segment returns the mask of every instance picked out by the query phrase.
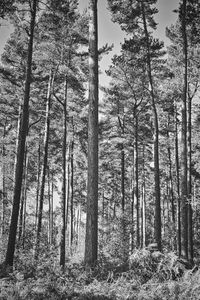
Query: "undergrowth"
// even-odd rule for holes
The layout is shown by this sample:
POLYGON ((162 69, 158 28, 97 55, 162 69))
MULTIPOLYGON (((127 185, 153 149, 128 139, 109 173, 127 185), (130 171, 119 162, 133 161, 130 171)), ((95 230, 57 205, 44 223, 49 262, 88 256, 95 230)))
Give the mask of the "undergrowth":
POLYGON ((138 300, 200 300, 200 270, 194 273, 190 270, 181 269, 182 273, 180 273, 180 267, 178 259, 174 253, 162 254, 159 252, 152 253, 147 250, 136 250, 130 257, 129 261, 125 262, 107 257, 102 253, 96 266, 92 269, 88 269, 80 262, 74 262, 71 260, 66 263, 65 270, 59 267, 58 253, 52 249, 51 255, 41 255, 37 263, 33 260, 27 258, 25 253, 21 253, 17 258, 15 264, 15 271, 7 277, 0 280, 0 300, 21 300, 64 299, 85 300, 89 299, 138 300))

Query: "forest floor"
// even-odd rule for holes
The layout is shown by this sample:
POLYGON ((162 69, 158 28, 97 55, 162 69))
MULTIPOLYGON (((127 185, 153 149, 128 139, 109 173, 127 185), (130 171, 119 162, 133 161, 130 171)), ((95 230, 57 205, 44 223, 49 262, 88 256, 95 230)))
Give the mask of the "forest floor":
POLYGON ((0 300, 44 300, 55 300, 59 299, 64 300, 103 300, 101 299, 123 300, 200 300, 200 271, 197 267, 187 270, 181 262, 177 258, 175 254, 169 253, 165 255, 158 252, 152 254, 146 250, 138 250, 133 253, 128 262, 119 264, 119 261, 102 256, 98 264, 93 270, 85 268, 83 264, 71 261, 66 264, 65 270, 61 269, 56 258, 52 255, 42 255, 37 263, 32 263, 30 258, 25 260, 22 256, 15 264, 15 271, 0 279, 0 300))

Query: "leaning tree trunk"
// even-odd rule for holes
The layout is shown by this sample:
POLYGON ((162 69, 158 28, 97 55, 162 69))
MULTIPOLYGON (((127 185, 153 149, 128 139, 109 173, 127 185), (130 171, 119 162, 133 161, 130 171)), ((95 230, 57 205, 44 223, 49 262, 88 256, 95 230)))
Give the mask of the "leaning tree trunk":
POLYGON ((88 131, 88 171, 87 194, 87 211, 86 226, 85 249, 85 263, 90 266, 94 265, 97 259, 98 253, 98 42, 97 9, 97 0, 89 0, 89 7, 90 18, 89 27, 89 108, 88 131))
POLYGON ((53 78, 52 73, 50 73, 49 78, 47 94, 46 105, 45 127, 44 134, 44 152, 42 168, 41 173, 40 193, 39 200, 38 222, 37 229, 36 244, 35 255, 35 259, 36 257, 37 259, 40 242, 40 238, 42 226, 43 205, 44 203, 44 194, 46 178, 47 167, 48 155, 49 138, 50 122, 50 115, 51 95, 51 91, 53 83, 53 78))
POLYGON ((150 47, 149 38, 149 33, 147 27, 146 17, 145 12, 144 0, 141 0, 141 4, 143 23, 144 30, 146 42, 147 58, 147 69, 148 73, 150 90, 152 106, 153 119, 154 133, 154 172, 155 194, 155 240, 157 244, 159 250, 161 251, 162 247, 161 226, 161 210, 160 197, 161 199, 160 192, 160 180, 159 159, 159 131, 158 118, 156 105, 155 100, 155 96, 153 80, 152 72, 151 59, 150 47))
POLYGON ((31 13, 30 30, 29 37, 28 54, 26 70, 25 88, 23 106, 22 116, 19 137, 17 153, 17 157, 15 175, 14 186, 13 203, 11 219, 9 233, 7 248, 5 261, 5 265, 12 267, 13 263, 15 247, 17 231, 18 217, 19 216, 20 200, 22 183, 23 169, 23 165, 25 149, 26 138, 28 130, 29 118, 29 107, 30 87, 32 78, 31 77, 32 60, 33 52, 33 43, 35 23, 36 16, 37 4, 38 0, 33 0, 33 3, 31 13))

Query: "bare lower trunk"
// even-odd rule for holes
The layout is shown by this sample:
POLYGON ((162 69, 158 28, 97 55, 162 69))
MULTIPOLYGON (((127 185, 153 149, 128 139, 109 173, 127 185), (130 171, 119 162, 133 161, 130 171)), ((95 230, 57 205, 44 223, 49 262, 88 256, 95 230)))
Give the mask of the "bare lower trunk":
POLYGON ((24 216, 24 209, 26 193, 27 185, 27 166, 28 162, 27 145, 26 148, 25 153, 24 166, 24 170, 23 191, 21 197, 21 205, 20 210, 19 227, 19 231, 18 236, 19 242, 21 239, 23 234, 24 216))
POLYGON ((52 207, 51 214, 51 239, 53 245, 54 242, 54 177, 52 172, 51 185, 51 209, 52 207))
POLYGON ((147 27, 145 11, 145 8, 143 0, 141 0, 141 4, 143 21, 144 31, 146 40, 147 58, 147 63, 149 82, 151 99, 152 107, 153 118, 154 136, 154 173, 155 195, 155 240, 160 251, 162 250, 161 224, 161 219, 160 188, 160 180, 159 159, 159 131, 158 118, 155 100, 154 86, 153 81, 151 62, 150 46, 149 39, 149 33, 147 27))
POLYGON ((5 231, 6 215, 6 183, 5 185, 6 177, 5 173, 6 171, 6 161, 5 144, 5 138, 7 133, 6 130, 7 123, 7 119, 6 118, 3 130, 3 134, 2 149, 2 190, 0 196, 2 202, 1 203, 1 239, 3 240, 4 235, 5 231))
POLYGON ((63 268, 65 266, 66 246, 66 159, 67 139, 67 95, 68 89, 67 82, 67 78, 65 78, 65 93, 63 105, 63 135, 62 154, 62 196, 61 201, 62 221, 61 237, 60 248, 60 264, 63 268))
MULTIPOLYGON (((70 240, 71 242, 71 246, 72 248, 74 237, 74 182, 73 184, 74 180, 74 128, 73 128, 73 134, 71 144, 71 160, 70 158, 71 164, 71 181, 70 179, 71 187, 71 203, 70 207, 71 213, 70 211, 71 217, 71 227, 70 225, 71 231, 71 236, 70 240)), ((72 120, 72 127, 75 127, 74 126, 73 123, 73 118, 72 120)))
POLYGON ((49 75, 49 80, 47 93, 46 106, 45 126, 44 135, 44 152, 42 168, 41 172, 40 189, 39 205, 38 220, 37 232, 36 241, 35 258, 39 257, 38 256, 38 252, 40 244, 40 238, 42 227, 42 218, 43 212, 44 198, 44 194, 46 178, 47 167, 48 155, 49 138, 50 120, 50 113, 51 95, 51 91, 53 80, 52 74, 49 75))
POLYGON ((51 181, 50 174, 50 170, 48 167, 48 206, 49 204, 48 219, 49 226, 48 239, 49 245, 52 245, 52 238, 51 240, 52 235, 51 231, 52 229, 52 225, 51 227, 52 221, 51 223, 52 209, 53 209, 51 203, 51 181))
POLYGON ((30 29, 28 51, 27 65, 25 84, 25 88, 23 106, 22 117, 19 135, 19 139, 17 153, 17 160, 16 165, 14 186, 13 203, 11 219, 9 233, 8 242, 5 261, 5 265, 13 267, 13 263, 17 231, 18 217, 19 216, 20 200, 22 183, 23 169, 23 165, 25 149, 26 137, 28 132, 29 114, 29 99, 30 95, 31 75, 32 62, 33 50, 33 42, 35 22, 37 5, 38 0, 34 0, 32 6, 31 14, 30 29))
POLYGON ((28 167, 29 159, 27 155, 26 168, 25 178, 24 189, 24 204, 23 217, 23 221, 22 238, 22 244, 23 250, 25 246, 26 234, 26 225, 27 209, 27 189, 28 173, 28 167))
POLYGON ((97 260, 98 252, 98 42, 97 9, 97 0, 90 0, 89 3, 90 18, 89 27, 89 108, 88 131, 88 171, 87 194, 87 211, 86 226, 85 249, 85 263, 90 266, 94 265, 97 260))
POLYGON ((168 152, 169 168, 169 195, 171 202, 172 221, 175 227, 175 213, 174 196, 173 182, 172 165, 171 152, 170 141, 170 137, 168 132, 168 152))
POLYGON ((137 226, 137 246, 139 249, 140 245, 140 207, 139 190, 139 181, 138 156, 138 119, 137 112, 135 112, 135 188, 136 204, 136 208, 137 220, 136 218, 137 226))
POLYGON ((187 45, 186 22, 186 0, 183 0, 182 9, 182 26, 183 44, 184 66, 184 84, 183 88, 182 107, 182 120, 181 143, 182 148, 181 159, 181 256, 186 259, 188 259, 188 228, 187 207, 188 209, 187 200, 188 195, 187 184, 188 167, 187 160, 187 95, 188 87, 187 76, 188 78, 187 71, 187 45))
POLYGON ((188 97, 188 213, 188 256, 189 262, 193 265, 193 219, 192 214, 193 216, 192 201, 192 177, 191 173, 192 155, 192 124, 191 120, 192 114, 192 98, 190 97, 188 97))
POLYGON ((142 175, 143 179, 142 186, 142 247, 145 248, 146 246, 146 200, 145 193, 146 193, 145 189, 146 185, 145 178, 145 147, 143 144, 143 168, 142 175))
POLYGON ((37 181, 36 196, 36 200, 35 217, 35 230, 37 230, 38 213, 39 202, 39 198, 40 184, 40 179, 41 163, 41 152, 40 141, 40 137, 39 135, 38 146, 38 150, 37 167, 37 181))
POLYGON ((180 181, 179 162, 179 152, 178 133, 178 119, 177 112, 177 108, 175 105, 175 150, 176 168, 176 172, 177 190, 177 251, 179 258, 181 255, 181 222, 180 215, 181 217, 180 208, 180 181))

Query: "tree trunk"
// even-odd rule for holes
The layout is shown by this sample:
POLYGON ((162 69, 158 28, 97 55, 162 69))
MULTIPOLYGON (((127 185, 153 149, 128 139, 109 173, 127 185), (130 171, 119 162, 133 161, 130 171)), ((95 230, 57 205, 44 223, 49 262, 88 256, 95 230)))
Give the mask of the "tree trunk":
POLYGON ((146 185, 145 176, 145 147, 143 144, 143 168, 142 175, 143 179, 142 186, 142 247, 145 248, 146 246, 146 200, 145 193, 146 193, 145 189, 146 185))
POLYGON ((192 177, 191 173, 192 155, 192 128, 191 124, 192 110, 192 98, 190 97, 188 97, 188 210, 188 221, 188 258, 191 265, 193 265, 193 224, 192 217, 193 213, 192 206, 192 177))
MULTIPOLYGON (((169 168, 169 184, 170 182, 169 191, 169 195, 171 202, 172 221, 173 222, 174 230, 175 228, 175 213, 174 196, 173 181, 172 166, 171 151, 170 142, 170 138, 169 131, 167 132, 168 144, 168 149, 167 147, 168 152, 169 168)), ((168 128, 170 124, 170 118, 168 115, 168 128)))
POLYGON ((181 218, 180 201, 180 181, 179 162, 179 152, 178 133, 178 116, 176 104, 175 105, 175 151, 176 169, 177 187, 177 251, 179 258, 181 255, 181 218))
POLYGON ((41 149, 40 145, 41 139, 41 133, 39 136, 38 145, 38 149, 37 166, 37 183, 36 196, 36 200, 35 217, 35 230, 37 230, 38 213, 39 199, 40 184, 40 180, 41 164, 41 149))
POLYGON ((21 205, 20 210, 19 225, 18 240, 21 241, 23 230, 24 211, 24 204, 25 200, 24 195, 25 197, 25 191, 27 187, 26 188, 27 180, 26 176, 27 174, 27 145, 25 146, 24 163, 24 171, 23 178, 24 176, 23 181, 23 189, 22 189, 23 191, 21 195, 21 205))
POLYGON ((18 115, 17 126, 16 137, 15 154, 14 166, 13 179, 13 196, 14 194, 15 178, 17 163, 17 156, 19 144, 19 138, 21 125, 22 119, 22 103, 20 102, 22 102, 20 99, 19 108, 18 115))
POLYGON ((71 227, 70 225, 71 230, 70 239, 71 243, 71 247, 73 246, 74 234, 74 130, 73 117, 72 119, 72 129, 73 133, 72 133, 71 150, 71 156, 70 160, 71 164, 71 181, 70 179, 71 187, 71 203, 70 207, 71 221, 71 227))
MULTIPOLYGON (((134 214, 134 204, 135 206, 134 199, 134 174, 133 177, 132 181, 131 194, 131 252, 133 252, 134 246, 134 233, 135 229, 134 214)), ((133 164, 133 175, 134 173, 134 168, 135 170, 134 165, 134 161, 133 164)))
POLYGON ((54 178, 53 173, 52 171, 51 186, 51 209, 52 207, 51 214, 51 239, 53 245, 54 243, 54 178))
POLYGON ((188 194, 187 187, 187 176, 188 172, 187 159, 187 88, 188 84, 187 79, 188 75, 187 74, 188 63, 187 54, 187 45, 186 22, 186 0, 183 0, 182 5, 182 28, 183 44, 184 66, 184 81, 182 101, 182 120, 181 143, 182 148, 181 159, 181 255, 184 259, 188 259, 188 231, 187 208, 187 198, 188 194))
POLYGON ((144 31, 146 40, 147 58, 148 77, 149 77, 150 92, 152 105, 153 120, 154 132, 154 171, 155 193, 155 240, 157 244, 159 252, 160 251, 162 250, 161 224, 161 210, 160 197, 160 180, 159 159, 159 131, 158 118, 155 100, 154 86, 153 81, 151 62, 150 46, 149 41, 149 35, 147 27, 145 11, 144 0, 141 0, 141 4, 143 21, 144 31))
POLYGON ((51 229, 52 229, 51 224, 52 224, 51 221, 52 212, 51 199, 51 182, 50 173, 50 169, 48 166, 48 203, 49 207, 48 216, 49 229, 48 232, 49 230, 48 239, 49 245, 52 245, 52 241, 51 236, 52 238, 51 229))
POLYGON ((6 213, 6 191, 5 176, 6 168, 5 163, 6 157, 5 142, 5 138, 7 133, 6 130, 7 122, 7 118, 6 118, 3 129, 2 149, 2 190, 0 196, 2 202, 1 215, 1 239, 3 242, 3 239, 5 231, 5 227, 6 217, 5 219, 6 213))
POLYGON ((103 189, 102 196, 102 223, 104 223, 105 209, 105 200, 104 195, 104 191, 103 189))
POLYGON ((81 206, 79 203, 77 210, 77 225, 76 232, 77 236, 76 241, 77 248, 79 248, 80 237, 80 233, 81 223, 80 225, 81 221, 81 206))
POLYGON ((26 171, 25 174, 24 191, 24 196, 23 194, 24 202, 23 216, 23 220, 22 237, 22 246, 24 250, 25 245, 26 229, 26 215, 27 199, 27 187, 28 175, 28 171, 29 157, 27 153, 27 156, 25 164, 26 171))
POLYGON ((137 111, 135 111, 135 188, 136 204, 137 224, 137 244, 136 244, 138 249, 140 246, 140 207, 139 190, 139 178, 138 161, 138 120, 137 111))
POLYGON ((47 169, 48 153, 49 139, 50 119, 50 115, 51 95, 51 91, 53 83, 53 78, 52 73, 50 73, 47 93, 46 106, 45 126, 44 135, 44 152, 42 168, 41 173, 40 193, 39 202, 38 222, 37 231, 36 241, 36 245, 35 258, 37 259, 40 242, 40 238, 42 226, 43 205, 44 203, 44 195, 46 176, 47 169))
MULTIPOLYGON (((123 142, 121 145, 120 143, 121 155, 121 203, 122 213, 122 217, 124 220, 125 204, 125 160, 124 147, 123 142)), ((124 223, 123 226, 124 228, 124 223)))
POLYGON ((60 247, 60 264, 63 268, 65 265, 65 258, 66 252, 65 254, 66 242, 66 159, 67 139, 67 95, 68 89, 67 80, 67 76, 65 79, 65 89, 63 107, 63 135, 62 154, 62 197, 61 201, 62 221, 61 238, 60 247))
POLYGON ((87 211, 86 226, 85 249, 85 263, 90 266, 94 265, 97 259, 98 253, 98 37, 97 14, 97 0, 89 0, 89 7, 90 18, 89 27, 89 108, 88 131, 88 171, 87 194, 87 211))
POLYGON ((22 183, 23 169, 23 165, 25 149, 26 137, 28 132, 29 114, 29 99, 30 95, 31 75, 32 62, 33 50, 33 43, 35 22, 37 6, 37 0, 33 0, 33 3, 31 13, 30 29, 28 51, 28 55, 26 69, 25 89, 24 96, 22 116, 21 124, 20 128, 17 155, 17 156, 14 185, 13 203, 11 219, 7 248, 5 261, 5 265, 12 267, 13 263, 15 247, 17 230, 18 218, 19 214, 20 200, 22 183))
POLYGON ((66 231, 68 228, 68 224, 69 208, 69 204, 70 188, 70 145, 68 146, 67 163, 67 192, 66 207, 67 205, 66 212, 66 231))

